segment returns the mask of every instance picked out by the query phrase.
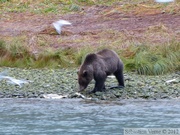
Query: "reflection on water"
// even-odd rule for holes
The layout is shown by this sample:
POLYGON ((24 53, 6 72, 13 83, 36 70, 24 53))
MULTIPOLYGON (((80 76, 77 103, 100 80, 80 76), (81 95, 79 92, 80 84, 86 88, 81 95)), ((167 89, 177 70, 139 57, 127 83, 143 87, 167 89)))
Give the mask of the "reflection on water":
POLYGON ((180 100, 172 100, 150 101, 142 101, 134 100, 136 101, 126 100, 114 102, 88 102, 83 100, 75 99, 50 100, 44 99, 0 99, 0 135, 62 135, 83 135, 87 134, 92 135, 110 135, 108 134, 117 135, 123 135, 123 128, 137 127, 140 128, 179 128, 180 122, 180 100))

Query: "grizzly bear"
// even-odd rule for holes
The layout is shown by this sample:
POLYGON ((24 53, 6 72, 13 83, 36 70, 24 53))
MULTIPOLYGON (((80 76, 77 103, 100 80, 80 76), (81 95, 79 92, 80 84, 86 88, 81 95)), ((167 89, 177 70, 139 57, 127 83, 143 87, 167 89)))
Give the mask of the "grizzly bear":
POLYGON ((94 93, 97 91, 103 91, 105 88, 105 84, 104 84, 107 77, 107 76, 112 74, 115 75, 116 78, 119 84, 117 87, 124 87, 123 67, 123 63, 122 62, 118 56, 117 53, 111 50, 107 49, 104 49, 96 53, 92 53, 87 55, 78 72, 78 76, 79 90, 81 91, 85 89, 91 81, 93 78, 95 81, 95 86, 93 90, 89 93, 94 93))

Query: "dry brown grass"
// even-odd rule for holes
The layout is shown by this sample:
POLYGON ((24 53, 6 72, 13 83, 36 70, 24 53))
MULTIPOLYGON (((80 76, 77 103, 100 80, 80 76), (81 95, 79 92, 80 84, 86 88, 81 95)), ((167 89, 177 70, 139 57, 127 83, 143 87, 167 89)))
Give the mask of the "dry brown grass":
POLYGON ((177 23, 170 24, 171 14, 179 15, 180 4, 177 0, 175 3, 163 4, 154 3, 152 0, 142 1, 144 0, 126 1, 118 1, 112 0, 107 3, 103 3, 97 0, 93 1, 89 0, 89 5, 84 7, 83 4, 77 5, 71 1, 59 0, 61 1, 53 0, 40 0, 36 1, 30 0, 13 0, 9 2, 7 1, 4 2, 0 1, 0 7, 1 19, 0 23, 2 28, 0 31, 0 37, 4 42, 0 49, 3 55, 0 59, 2 66, 36 67, 53 67, 51 68, 76 66, 80 64, 87 53, 94 52, 103 48, 109 48, 117 51, 123 60, 127 68, 131 70, 135 70, 142 74, 161 74, 160 69, 162 68, 163 72, 170 71, 174 71, 178 69, 173 67, 174 62, 178 65, 177 59, 179 51, 177 46, 180 40, 179 31, 175 28, 178 27, 177 23), (51 25, 52 22, 60 18, 60 17, 69 19, 73 22, 74 20, 74 26, 63 30, 62 34, 58 35, 51 25), (149 23, 148 16, 153 17, 157 20, 156 14, 162 15, 159 17, 170 17, 162 23, 149 23), (163 48, 157 47, 165 44, 168 49, 170 43, 177 48, 169 52, 163 48), (80 7, 81 10, 72 10, 72 4, 76 8, 80 7), (152 63, 150 61, 146 63, 149 60, 155 59, 158 60, 152 63), (167 64, 171 65, 170 69, 165 68, 167 64), (157 66, 155 68, 151 67, 153 63, 157 66), (124 27, 118 27, 120 22, 124 27), (137 61, 141 61, 141 64, 137 64, 137 61), (143 24, 136 25, 137 22, 143 24), (154 54, 154 52, 159 52, 159 54, 154 54), (169 58, 163 56, 167 54, 169 58), (173 62, 173 64, 168 62, 168 60, 173 62), (101 27, 94 28, 96 25, 101 27), (85 24, 81 23, 83 19, 85 24), (17 54, 15 58, 13 54, 17 54), (148 54, 146 58, 144 54, 148 54), (97 6, 92 6, 92 3, 97 6), (142 63, 145 63, 144 68, 142 63), (143 22, 140 21, 144 18, 143 22), (164 13, 167 16, 163 16, 164 13), (169 26, 175 26, 172 28, 169 26), (100 6, 101 5, 107 5, 105 6, 100 6), (91 12, 90 14, 87 10, 91 12))

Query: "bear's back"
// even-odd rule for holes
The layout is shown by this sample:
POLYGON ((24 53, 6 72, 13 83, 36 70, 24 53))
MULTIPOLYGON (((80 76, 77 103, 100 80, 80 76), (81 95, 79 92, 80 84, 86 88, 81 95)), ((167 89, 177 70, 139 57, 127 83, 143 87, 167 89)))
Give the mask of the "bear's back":
POLYGON ((103 64, 102 64, 105 70, 105 71, 107 74, 108 75, 116 71, 118 67, 118 64, 121 63, 121 59, 120 61, 119 57, 116 52, 113 51, 108 49, 104 49, 104 50, 98 52, 97 55, 103 60, 103 64))
POLYGON ((100 70, 107 72, 108 72, 108 74, 113 72, 117 70, 117 66, 120 62, 120 60, 118 56, 114 51, 108 49, 104 49, 96 53, 91 53, 87 55, 85 59, 83 64, 81 65, 81 69, 89 69, 89 66, 93 68, 94 70, 98 70, 100 73, 100 70))
POLYGON ((116 52, 113 51, 108 49, 104 49, 104 50, 98 52, 97 55, 102 59, 108 64, 112 66, 114 66, 120 61, 119 57, 116 52))
POLYGON ((117 53, 113 51, 108 49, 104 49, 102 50, 98 52, 97 51, 97 55, 99 55, 103 57, 103 58, 107 58, 111 57, 114 58, 118 58, 119 59, 117 54, 115 54, 117 53))

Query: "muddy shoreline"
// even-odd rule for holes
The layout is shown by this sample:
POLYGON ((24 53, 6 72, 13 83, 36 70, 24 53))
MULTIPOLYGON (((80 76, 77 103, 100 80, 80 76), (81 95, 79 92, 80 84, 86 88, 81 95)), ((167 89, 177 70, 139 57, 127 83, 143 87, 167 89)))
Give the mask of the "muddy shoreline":
POLYGON ((4 79, 0 81, 0 98, 44 98, 44 95, 55 94, 60 96, 63 98, 84 98, 84 97, 92 99, 108 100, 127 99, 172 99, 180 97, 180 77, 179 79, 180 72, 172 73, 164 75, 154 76, 137 75, 136 73, 124 72, 125 79, 125 83, 126 87, 123 89, 108 89, 112 86, 116 85, 117 83, 116 79, 112 77, 108 77, 106 81, 106 92, 97 92, 93 94, 88 94, 88 92, 92 90, 94 86, 93 80, 86 90, 80 93, 81 95, 77 94, 78 90, 77 75, 77 69, 27 69, 13 68, 9 68, 3 67, 5 68, 0 68, 0 72, 6 71, 8 75, 14 78, 18 79, 29 80, 29 84, 25 84, 21 87, 17 85, 8 83, 7 80, 4 79))

